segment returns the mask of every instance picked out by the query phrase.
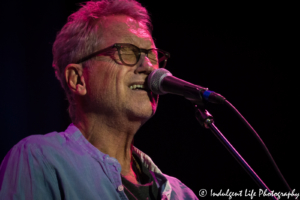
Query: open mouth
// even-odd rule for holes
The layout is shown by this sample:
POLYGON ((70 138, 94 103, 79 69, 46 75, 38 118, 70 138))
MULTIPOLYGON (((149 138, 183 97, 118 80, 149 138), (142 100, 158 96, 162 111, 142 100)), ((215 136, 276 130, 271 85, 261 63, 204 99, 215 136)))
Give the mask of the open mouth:
POLYGON ((146 87, 143 85, 139 84, 135 84, 128 87, 132 90, 143 90, 147 91, 146 87))

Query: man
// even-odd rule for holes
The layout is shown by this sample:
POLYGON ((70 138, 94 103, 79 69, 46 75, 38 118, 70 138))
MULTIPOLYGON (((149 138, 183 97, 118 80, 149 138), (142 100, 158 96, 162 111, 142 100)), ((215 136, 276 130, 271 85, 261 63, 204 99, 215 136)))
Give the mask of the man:
POLYGON ((28 137, 19 142, 7 155, 1 164, 0 179, 0 199, 7 199, 135 199, 197 199, 194 193, 177 179, 163 174, 147 155, 143 153, 132 145, 134 135, 141 126, 156 112, 158 96, 147 90, 145 83, 147 77, 153 70, 164 66, 169 54, 156 48, 151 35, 151 24, 146 9, 134 0, 105 0, 88 2, 78 11, 70 16, 68 22, 57 36, 53 49, 54 60, 53 64, 58 78, 67 95, 70 104, 69 111, 73 123, 64 132, 28 137))

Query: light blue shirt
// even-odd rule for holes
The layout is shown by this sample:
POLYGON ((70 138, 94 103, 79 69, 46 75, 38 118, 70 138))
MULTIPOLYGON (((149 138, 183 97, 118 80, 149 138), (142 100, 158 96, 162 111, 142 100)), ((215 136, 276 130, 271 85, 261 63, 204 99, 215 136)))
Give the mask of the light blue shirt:
MULTIPOLYGON (((2 163, 0 169, 0 200, 8 200, 12 199, 17 200, 58 200, 62 199, 71 200, 97 200, 101 199, 108 200, 126 200, 128 199, 124 191, 120 175, 121 167, 118 161, 114 158, 103 153, 86 140, 78 128, 72 124, 63 132, 54 132, 44 135, 38 135, 30 136, 22 140, 9 151, 2 163)), ((198 199, 193 192, 177 179, 161 173, 157 166, 153 163, 150 157, 134 147, 133 151, 139 156, 143 164, 149 169, 155 180, 157 185, 161 192, 161 198, 165 200, 176 199, 180 200, 191 199, 198 199)))

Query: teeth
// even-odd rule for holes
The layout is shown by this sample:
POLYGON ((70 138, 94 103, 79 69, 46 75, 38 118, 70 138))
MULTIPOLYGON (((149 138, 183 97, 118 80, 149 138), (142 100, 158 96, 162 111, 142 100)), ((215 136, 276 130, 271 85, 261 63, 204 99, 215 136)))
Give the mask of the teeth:
POLYGON ((144 88, 144 85, 134 85, 130 86, 130 89, 135 90, 133 89, 140 88, 144 88))

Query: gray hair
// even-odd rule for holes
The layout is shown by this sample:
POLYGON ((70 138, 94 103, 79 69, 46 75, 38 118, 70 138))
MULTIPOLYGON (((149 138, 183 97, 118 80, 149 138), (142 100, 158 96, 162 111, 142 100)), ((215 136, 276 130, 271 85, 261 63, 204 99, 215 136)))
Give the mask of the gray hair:
MULTIPOLYGON (((95 52, 100 43, 99 38, 104 30, 102 30, 98 22, 101 21, 101 17, 113 15, 126 15, 145 25, 150 33, 152 32, 152 24, 147 10, 138 2, 134 0, 103 0, 101 1, 90 1, 80 6, 82 6, 79 10, 68 17, 68 21, 57 35, 52 49, 53 55, 53 66, 56 76, 60 82, 69 102, 69 114, 73 123, 76 119, 75 112, 76 107, 73 96, 66 82, 64 72, 67 65, 75 62, 83 57, 95 52)), ((84 67, 88 65, 88 61, 82 66, 84 67)))

